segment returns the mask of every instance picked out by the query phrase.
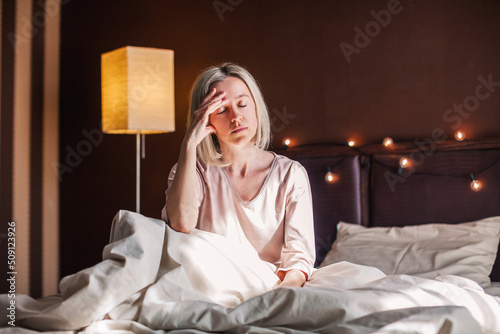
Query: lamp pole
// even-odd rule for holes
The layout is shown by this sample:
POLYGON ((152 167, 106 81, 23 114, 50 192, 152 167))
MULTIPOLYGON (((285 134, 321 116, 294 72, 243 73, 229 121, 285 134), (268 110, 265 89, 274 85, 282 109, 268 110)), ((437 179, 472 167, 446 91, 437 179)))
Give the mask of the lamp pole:
POLYGON ((136 212, 140 214, 140 169, 141 169, 140 165, 141 165, 140 161, 141 157, 140 158, 141 146, 141 136, 140 132, 137 132, 136 135, 136 212))

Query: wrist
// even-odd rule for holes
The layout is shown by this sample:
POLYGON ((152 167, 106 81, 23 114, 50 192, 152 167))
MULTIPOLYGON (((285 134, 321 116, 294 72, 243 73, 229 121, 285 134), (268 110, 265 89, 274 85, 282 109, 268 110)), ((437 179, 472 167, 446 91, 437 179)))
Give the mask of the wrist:
POLYGON ((191 138, 184 138, 184 139, 181 145, 181 154, 187 156, 196 157, 196 155, 197 143, 191 138))
POLYGON ((196 148, 199 143, 196 142, 195 138, 194 138, 191 136, 185 136, 181 145, 182 150, 183 149, 196 150, 196 148))
POLYGON ((300 270, 296 269, 290 269, 292 270, 284 271, 279 271, 277 274, 281 281, 282 281, 281 286, 294 286, 299 287, 303 285, 307 280, 307 274, 300 270))

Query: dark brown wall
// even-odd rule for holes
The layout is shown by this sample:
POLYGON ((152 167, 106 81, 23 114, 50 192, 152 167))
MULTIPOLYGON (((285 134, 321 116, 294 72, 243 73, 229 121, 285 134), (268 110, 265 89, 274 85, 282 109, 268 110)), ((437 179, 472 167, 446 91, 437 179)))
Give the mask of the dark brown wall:
POLYGON ((433 130, 439 128, 451 135, 459 121, 470 139, 500 136, 500 83, 489 90, 479 86, 478 76, 500 82, 500 3, 495 0, 479 0, 325 1, 305 1, 223 0, 217 1, 123 0, 70 1, 63 5, 61 56, 61 165, 69 167, 61 171, 61 275, 69 274, 99 261, 102 248, 107 242, 111 220, 119 209, 135 209, 135 137, 125 135, 104 135, 100 141, 100 54, 127 45, 173 49, 175 53, 176 115, 176 133, 147 136, 147 157, 142 166, 142 214, 158 218, 163 204, 167 173, 176 160, 185 125, 188 91, 197 73, 208 65, 232 60, 247 67, 260 82, 272 116, 275 133, 274 146, 278 147, 285 136, 289 136, 297 143, 331 141, 342 142, 353 136, 362 144, 377 142, 388 135, 397 140, 412 140, 416 138, 431 138, 433 130), (469 102, 470 112, 459 114, 453 111, 453 106, 469 102), (91 150, 79 157, 71 153, 91 142, 91 150), (341 42, 347 48, 357 48, 348 61, 341 48, 341 42), (370 40, 362 39, 356 29, 364 30, 368 24, 370 40), (86 138, 84 129, 97 135, 94 144, 86 138), (376 23, 373 12, 385 19, 384 27, 376 23), (215 6, 229 6, 220 16, 215 6), (381 14, 382 10, 393 12, 390 18, 381 14))

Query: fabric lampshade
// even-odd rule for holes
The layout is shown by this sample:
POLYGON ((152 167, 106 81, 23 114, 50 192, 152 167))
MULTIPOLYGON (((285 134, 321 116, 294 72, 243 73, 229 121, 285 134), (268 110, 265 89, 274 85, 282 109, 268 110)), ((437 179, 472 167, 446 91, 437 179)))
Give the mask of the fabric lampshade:
POLYGON ((101 55, 102 105, 102 129, 104 133, 146 134, 171 132, 175 131, 174 74, 174 52, 170 50, 144 47, 127 46, 101 55))

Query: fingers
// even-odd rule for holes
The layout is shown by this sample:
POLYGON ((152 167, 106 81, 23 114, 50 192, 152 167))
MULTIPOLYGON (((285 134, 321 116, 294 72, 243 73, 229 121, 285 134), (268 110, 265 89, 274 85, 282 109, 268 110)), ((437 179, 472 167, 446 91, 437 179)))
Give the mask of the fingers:
POLYGON ((210 92, 203 100, 199 107, 199 109, 203 109, 208 107, 211 105, 212 105, 223 98, 226 94, 224 91, 218 92, 217 93, 216 88, 213 88, 210 92))
POLYGON ((229 103, 229 101, 225 96, 226 92, 222 91, 218 92, 214 87, 209 93, 203 100, 198 109, 194 113, 192 121, 191 121, 187 136, 193 136, 198 144, 203 138, 211 133, 216 133, 216 130, 214 126, 210 124, 210 115, 218 110, 225 105, 229 103))
POLYGON ((216 88, 212 88, 208 95, 203 99, 200 105, 200 106, 206 104, 208 100, 209 101, 216 93, 216 88))
POLYGON ((209 104, 206 108, 206 112, 209 114, 213 113, 215 111, 223 106, 228 103, 228 99, 225 97, 217 97, 209 103, 209 104))
POLYGON ((216 97, 206 103, 194 112, 194 116, 190 125, 190 127, 197 133, 200 131, 206 135, 210 133, 215 132, 215 128, 210 124, 209 116, 228 102, 228 99, 224 97, 220 98, 216 97))
POLYGON ((224 93, 220 93, 222 94, 216 96, 212 98, 212 100, 207 101, 207 103, 199 108, 195 113, 199 115, 200 117, 206 119, 208 122, 208 117, 213 113, 228 103, 229 101, 224 95, 226 94, 224 93))
POLYGON ((215 98, 226 94, 223 91, 217 92, 216 88, 212 88, 212 89, 208 94, 202 101, 200 105, 200 107, 208 103, 215 98))

